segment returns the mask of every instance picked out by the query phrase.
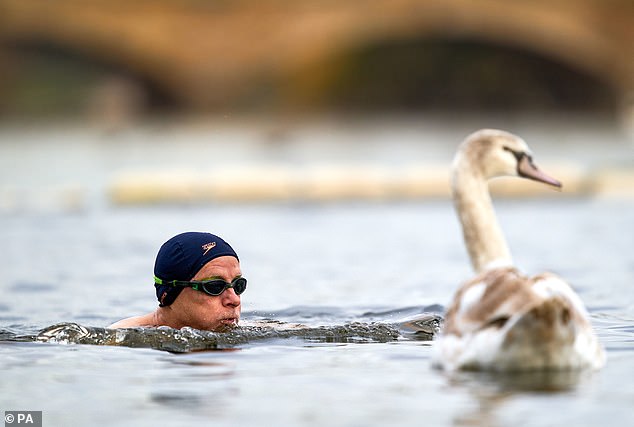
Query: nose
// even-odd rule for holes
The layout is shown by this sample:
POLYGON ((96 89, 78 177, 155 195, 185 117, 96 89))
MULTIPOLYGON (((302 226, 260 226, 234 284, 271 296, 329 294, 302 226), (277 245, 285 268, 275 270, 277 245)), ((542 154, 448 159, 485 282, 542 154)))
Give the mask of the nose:
POLYGON ((236 307, 240 305, 240 296, 236 294, 233 288, 229 288, 224 291, 221 296, 223 305, 226 306, 232 307, 236 307))

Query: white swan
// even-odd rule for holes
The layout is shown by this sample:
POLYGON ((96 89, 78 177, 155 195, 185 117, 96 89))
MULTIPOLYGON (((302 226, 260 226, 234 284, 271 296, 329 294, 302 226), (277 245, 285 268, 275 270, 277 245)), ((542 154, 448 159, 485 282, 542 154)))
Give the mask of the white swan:
POLYGON ((458 150, 452 168, 452 189, 454 202, 463 230, 464 238, 472 264, 478 275, 458 290, 447 310, 443 327, 433 345, 432 359, 435 366, 449 370, 462 369, 478 369, 495 371, 599 368, 605 363, 605 354, 592 329, 587 312, 581 300, 567 283, 553 274, 545 273, 530 278, 524 276, 514 267, 505 239, 496 219, 486 181, 497 176, 519 176, 559 187, 560 183, 542 172, 533 164, 530 149, 522 139, 504 131, 485 129, 468 136, 458 150))

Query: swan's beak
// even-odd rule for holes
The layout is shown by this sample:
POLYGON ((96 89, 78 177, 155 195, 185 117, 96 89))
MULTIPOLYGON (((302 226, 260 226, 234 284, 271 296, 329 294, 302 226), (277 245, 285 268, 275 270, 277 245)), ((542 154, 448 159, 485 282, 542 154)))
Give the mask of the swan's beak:
POLYGON ((561 182, 549 176, 540 170, 534 165, 530 156, 529 155, 525 155, 520 158, 518 165, 518 174, 523 177, 547 184, 553 186, 557 188, 561 188, 562 186, 561 182))

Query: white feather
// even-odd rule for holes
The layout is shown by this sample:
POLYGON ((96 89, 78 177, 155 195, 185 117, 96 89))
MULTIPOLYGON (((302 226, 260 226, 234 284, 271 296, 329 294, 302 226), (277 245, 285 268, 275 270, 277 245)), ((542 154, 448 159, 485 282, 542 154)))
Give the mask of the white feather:
POLYGON ((472 264, 480 275, 457 292, 447 312, 443 329, 433 342, 432 361, 435 366, 449 370, 464 369, 513 370, 599 368, 605 363, 605 353, 592 329, 588 314, 581 299, 567 283, 555 275, 545 274, 533 279, 522 276, 512 267, 510 252, 495 216, 486 184, 486 179, 503 175, 517 176, 521 166, 536 179, 554 185, 558 182, 536 169, 532 163, 525 160, 531 153, 525 142, 516 136, 502 131, 483 130, 470 135, 461 146, 454 160, 452 186, 455 204, 472 264))

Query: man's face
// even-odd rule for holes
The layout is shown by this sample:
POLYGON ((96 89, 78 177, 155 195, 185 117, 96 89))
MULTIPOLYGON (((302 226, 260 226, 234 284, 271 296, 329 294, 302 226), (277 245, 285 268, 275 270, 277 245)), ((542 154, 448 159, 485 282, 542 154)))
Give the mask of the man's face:
MULTIPOLYGON (((222 331, 237 325, 240 317, 241 309, 241 303, 240 296, 236 294, 233 288, 226 289, 220 296, 212 296, 200 291, 189 288, 185 288, 176 299, 172 305, 173 310, 179 315, 183 324, 198 329, 205 330, 222 331)), ((238 260, 230 255, 216 258, 205 264, 202 268, 192 279, 194 281, 220 279, 229 282, 242 275, 238 260)))

